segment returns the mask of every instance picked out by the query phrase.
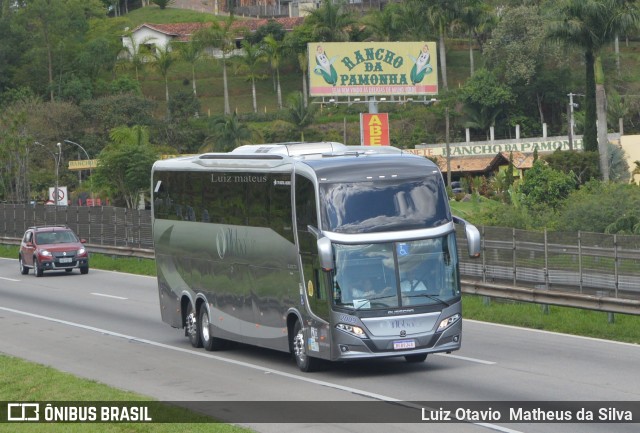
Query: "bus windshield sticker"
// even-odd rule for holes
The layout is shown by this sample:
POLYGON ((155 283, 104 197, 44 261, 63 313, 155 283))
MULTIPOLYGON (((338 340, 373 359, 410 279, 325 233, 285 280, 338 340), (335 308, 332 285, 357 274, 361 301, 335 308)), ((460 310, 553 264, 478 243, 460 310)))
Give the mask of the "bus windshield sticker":
POLYGON ((409 253, 409 245, 406 243, 399 243, 397 247, 397 250, 398 256, 402 256, 400 257, 407 256, 409 253))

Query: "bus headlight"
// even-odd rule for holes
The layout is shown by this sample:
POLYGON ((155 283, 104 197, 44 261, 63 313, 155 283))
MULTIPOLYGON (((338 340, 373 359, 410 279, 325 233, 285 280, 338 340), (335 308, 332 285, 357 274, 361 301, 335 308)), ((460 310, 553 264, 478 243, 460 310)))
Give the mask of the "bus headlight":
POLYGON ((337 329, 341 330, 359 338, 367 338, 367 336, 362 328, 356 326, 345 324, 340 323, 336 325, 337 329))
POLYGON ((460 314, 457 313, 447 318, 442 320, 439 325, 437 331, 442 331, 449 327, 451 325, 456 322, 460 319, 460 314))

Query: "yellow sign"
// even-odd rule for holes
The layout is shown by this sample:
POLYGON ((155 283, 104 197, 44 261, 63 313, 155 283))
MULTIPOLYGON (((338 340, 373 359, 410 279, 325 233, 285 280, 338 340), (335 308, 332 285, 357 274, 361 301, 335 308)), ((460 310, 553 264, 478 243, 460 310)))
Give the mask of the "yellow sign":
POLYGON ((435 42, 375 42, 341 43, 316 42, 308 44, 310 96, 352 96, 385 95, 433 95, 438 93, 436 46, 435 42))
POLYGON ((94 159, 90 160, 72 160, 68 161, 68 170, 89 170, 97 167, 98 160, 97 159, 94 159))

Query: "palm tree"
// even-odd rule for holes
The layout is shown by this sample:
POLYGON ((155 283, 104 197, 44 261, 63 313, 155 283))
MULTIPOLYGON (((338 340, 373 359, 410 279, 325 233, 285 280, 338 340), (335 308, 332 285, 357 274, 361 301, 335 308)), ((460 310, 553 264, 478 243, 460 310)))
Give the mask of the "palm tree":
POLYGON ((449 28, 457 17, 459 13, 459 8, 460 0, 456 1, 446 0, 432 0, 427 6, 427 13, 429 21, 433 28, 437 30, 438 37, 439 59, 441 70, 443 88, 445 91, 448 89, 446 51, 445 40, 449 28))
POLYGON ((315 104, 306 105, 303 96, 301 92, 296 92, 289 97, 288 112, 290 121, 296 126, 301 135, 300 141, 304 142, 304 128, 312 123, 317 109, 315 104))
POLYGON ((420 41, 431 36, 431 28, 429 24, 427 3, 420 0, 408 0, 400 4, 398 11, 398 16, 396 25, 398 28, 399 36, 406 40, 420 41))
POLYGON ((400 3, 387 3, 382 11, 373 11, 363 17, 362 21, 372 33, 376 40, 383 41, 394 41, 398 40, 401 34, 400 29, 401 13, 402 11, 400 3))
POLYGON ((474 38, 479 43, 482 52, 482 39, 478 33, 482 34, 487 27, 492 27, 497 15, 491 14, 491 6, 481 0, 468 0, 463 3, 457 20, 459 24, 466 29, 468 33, 469 47, 470 76, 474 74, 475 64, 474 60, 473 47, 474 38))
POLYGON ((604 88, 604 76, 602 72, 600 53, 603 47, 615 39, 616 35, 636 26, 640 16, 637 4, 624 0, 563 0, 553 10, 548 30, 549 38, 575 46, 584 52, 586 73, 585 94, 585 128, 583 140, 584 149, 588 151, 600 151, 600 168, 605 182, 609 178, 607 146, 606 109, 606 96, 604 88))
POLYGON ((300 26, 295 28, 292 32, 287 33, 283 42, 285 45, 287 53, 290 53, 298 58, 298 65, 302 73, 302 85, 305 108, 308 103, 308 91, 307 86, 308 80, 307 75, 309 66, 307 48, 308 43, 313 41, 314 39, 307 27, 303 26, 300 26))
POLYGON ((310 10, 305 22, 312 27, 314 36, 317 42, 341 42, 349 40, 349 31, 356 21, 347 9, 345 0, 323 0, 319 8, 310 10))
POLYGON ((235 38, 236 32, 233 26, 235 19, 234 15, 230 15, 221 25, 219 22, 214 21, 210 27, 198 31, 194 37, 196 41, 204 46, 209 46, 214 48, 220 50, 222 56, 223 76, 224 110, 224 114, 228 115, 231 113, 229 101, 227 73, 227 57, 235 48, 235 38))
POLYGON ((245 38, 242 43, 244 54, 236 58, 237 66, 236 70, 237 72, 246 74, 247 79, 251 81, 253 109, 255 114, 257 111, 257 99, 255 81, 260 79, 264 79, 265 75, 260 73, 261 71, 261 66, 266 62, 266 56, 260 45, 253 45, 245 38))
POLYGON ((190 40, 192 41, 182 44, 178 45, 178 49, 181 59, 187 62, 191 65, 192 81, 193 95, 197 96, 196 80, 195 69, 195 65, 202 57, 203 52, 202 47, 196 40, 190 40))
POLYGON ((135 78, 139 83, 139 72, 143 69, 151 54, 146 44, 147 40, 146 39, 138 43, 131 32, 124 37, 128 40, 128 43, 124 44, 123 52, 135 70, 135 78))
POLYGON ((267 35, 263 40, 263 48, 266 55, 272 68, 275 72, 276 76, 276 91, 279 110, 283 108, 282 99, 282 94, 280 81, 279 68, 285 53, 285 43, 278 41, 271 35, 267 35))
POLYGON ((255 134, 248 126, 240 122, 235 112, 230 115, 217 118, 212 121, 210 127, 212 133, 205 140, 205 144, 200 151, 213 151, 228 152, 241 145, 251 143, 255 134))
POLYGON ((155 61, 154 66, 159 72, 163 78, 165 83, 165 94, 167 106, 167 116, 169 116, 169 98, 168 75, 170 69, 175 62, 175 58, 171 50, 170 44, 168 44, 164 47, 157 47, 156 51, 152 54, 155 61))

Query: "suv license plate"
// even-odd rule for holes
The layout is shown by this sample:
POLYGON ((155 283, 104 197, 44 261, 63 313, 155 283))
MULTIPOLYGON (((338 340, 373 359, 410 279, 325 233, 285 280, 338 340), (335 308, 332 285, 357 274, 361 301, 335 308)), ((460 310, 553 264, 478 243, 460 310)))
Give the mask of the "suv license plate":
POLYGON ((74 260, 72 259, 74 258, 68 257, 64 258, 60 258, 59 261, 61 263, 70 263, 74 260))
POLYGON ((402 340, 398 341, 394 341, 393 344, 394 350, 411 349, 415 348, 415 341, 413 340, 402 340))

